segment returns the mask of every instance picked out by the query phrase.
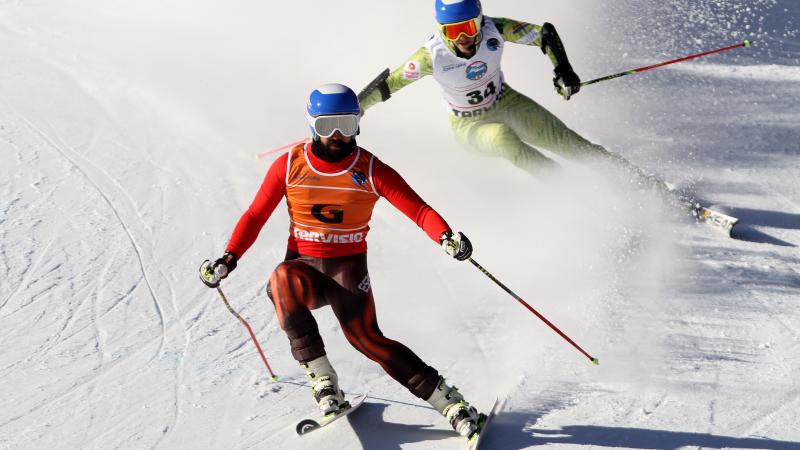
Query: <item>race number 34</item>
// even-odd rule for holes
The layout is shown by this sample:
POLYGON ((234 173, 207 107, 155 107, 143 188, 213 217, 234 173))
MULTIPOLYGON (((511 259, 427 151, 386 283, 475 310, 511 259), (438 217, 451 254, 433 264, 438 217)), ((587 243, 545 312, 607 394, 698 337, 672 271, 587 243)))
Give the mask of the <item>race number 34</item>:
POLYGON ((472 91, 466 94, 469 98, 468 101, 470 105, 477 105, 481 103, 486 99, 494 95, 498 91, 493 80, 488 85, 483 91, 479 90, 472 91))

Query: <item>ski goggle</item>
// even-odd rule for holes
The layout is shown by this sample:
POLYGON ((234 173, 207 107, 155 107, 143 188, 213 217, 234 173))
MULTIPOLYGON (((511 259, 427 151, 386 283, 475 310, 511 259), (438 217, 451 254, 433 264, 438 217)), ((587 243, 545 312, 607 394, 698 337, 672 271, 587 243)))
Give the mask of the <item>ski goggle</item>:
POLYGON ((359 122, 359 115, 348 114, 348 115, 321 116, 315 117, 308 116, 308 120, 310 125, 316 134, 322 137, 331 137, 337 130, 343 135, 349 137, 355 136, 358 132, 359 122))
POLYGON ((466 21, 452 24, 445 24, 439 25, 443 36, 452 41, 456 40, 463 34, 470 38, 476 36, 479 32, 481 28, 480 23, 480 16, 466 21))

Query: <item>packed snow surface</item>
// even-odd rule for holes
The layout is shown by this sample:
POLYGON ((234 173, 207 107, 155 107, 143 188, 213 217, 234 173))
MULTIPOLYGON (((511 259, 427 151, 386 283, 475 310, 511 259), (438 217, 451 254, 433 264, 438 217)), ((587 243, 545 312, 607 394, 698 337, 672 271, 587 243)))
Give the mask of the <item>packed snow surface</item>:
MULTIPOLYGON (((369 256, 379 322, 385 334, 406 344, 448 378, 480 409, 487 409, 498 395, 510 399, 487 437, 489 448, 800 449, 800 107, 800 4, 795 0, 620 0, 540 2, 484 0, 485 14, 556 25, 579 75, 589 79, 752 39, 754 47, 594 85, 564 103, 552 90, 550 62, 536 48, 508 45, 504 67, 509 84, 540 102, 580 133, 742 219, 733 239, 679 217, 654 194, 638 189, 612 168, 565 162, 558 172, 534 179, 503 160, 483 158, 456 144, 432 78, 415 83, 364 116, 359 143, 399 171, 424 199, 474 242, 474 258, 601 361, 596 367, 473 267, 450 259, 402 214, 381 201, 373 216, 369 256)), ((399 67, 435 30, 431 2, 299 2, 190 0, 0 0, 0 448, 461 449, 465 444, 438 415, 347 344, 330 310, 315 315, 345 392, 371 394, 362 409, 330 428, 299 439, 293 426, 315 411, 309 390, 263 289, 270 272, 283 258, 288 220, 282 204, 223 287, 234 307, 249 321, 281 381, 271 384, 246 330, 196 277, 201 261, 221 255, 236 221, 249 204, 272 160, 254 156, 307 135, 303 106, 312 87, 338 81, 359 89, 386 67, 399 67)))

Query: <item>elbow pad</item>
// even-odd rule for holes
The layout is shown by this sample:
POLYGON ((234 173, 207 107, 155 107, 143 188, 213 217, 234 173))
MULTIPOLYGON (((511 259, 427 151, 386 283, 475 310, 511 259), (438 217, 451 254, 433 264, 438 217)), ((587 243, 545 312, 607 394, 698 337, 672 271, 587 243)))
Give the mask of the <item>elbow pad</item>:
POLYGON ((388 68, 382 72, 359 93, 358 96, 359 101, 362 102, 376 90, 380 91, 381 97, 381 101, 384 102, 391 97, 391 92, 387 82, 387 80, 391 73, 388 68))
POLYGON ((549 48, 553 54, 556 60, 556 67, 560 67, 562 69, 571 68, 567 55, 562 42, 554 26, 549 22, 542 25, 542 42, 541 49, 544 54, 547 54, 547 49, 549 48))
POLYGON ((381 93, 382 101, 384 102, 387 100, 391 97, 391 93, 388 84, 384 78, 380 83, 378 87, 379 92, 381 93))

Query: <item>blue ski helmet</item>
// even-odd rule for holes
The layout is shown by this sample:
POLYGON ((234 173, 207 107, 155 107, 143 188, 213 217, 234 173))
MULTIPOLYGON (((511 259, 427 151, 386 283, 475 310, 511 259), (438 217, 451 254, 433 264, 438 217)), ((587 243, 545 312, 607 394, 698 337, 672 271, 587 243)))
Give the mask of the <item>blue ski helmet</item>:
POLYGON ((480 0, 435 0, 436 16, 438 24, 450 24, 462 22, 479 17, 482 12, 480 0))
POLYGON ((338 115, 351 114, 360 115, 361 111, 360 105, 356 94, 348 87, 341 84, 333 83, 321 85, 313 91, 310 95, 307 107, 308 114, 312 117, 316 117, 324 115, 338 115))
POLYGON ((311 92, 307 105, 307 115, 311 129, 312 138, 317 139, 318 137, 313 125, 315 118, 322 116, 353 115, 356 116, 356 120, 360 119, 361 113, 361 108, 357 95, 348 87, 344 85, 336 83, 328 83, 320 86, 311 92))

